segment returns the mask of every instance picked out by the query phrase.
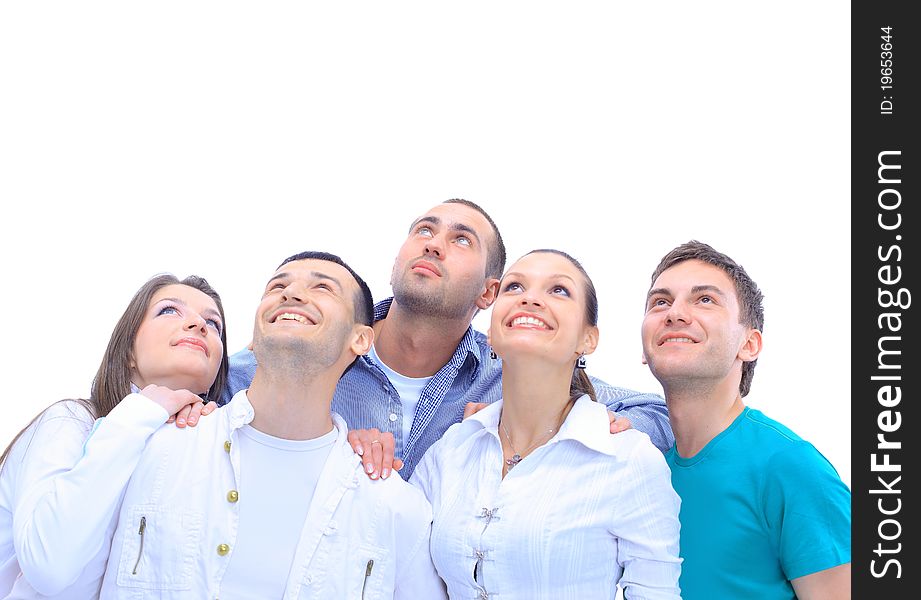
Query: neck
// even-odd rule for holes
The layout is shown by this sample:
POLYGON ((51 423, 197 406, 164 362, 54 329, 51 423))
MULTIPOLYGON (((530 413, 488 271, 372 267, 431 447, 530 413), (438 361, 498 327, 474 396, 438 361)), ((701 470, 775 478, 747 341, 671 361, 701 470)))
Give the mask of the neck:
POLYGON ((394 299, 386 318, 378 321, 374 324, 375 350, 382 361, 392 369, 407 377, 428 377, 434 375, 450 360, 470 325, 470 318, 449 320, 441 318, 430 318, 412 314, 402 309, 394 299))
POLYGON ((669 420, 675 437, 678 454, 684 458, 693 457, 699 452, 714 438, 731 425, 745 407, 738 390, 738 381, 726 380, 715 386, 707 387, 687 385, 679 387, 673 386, 664 387, 666 402, 669 414, 669 420))
POLYGON ((552 428, 554 433, 558 430, 572 406, 569 393, 572 373, 568 366, 551 365, 541 361, 504 361, 502 379, 503 403, 501 425, 511 438, 514 445, 514 450, 522 452, 531 445, 539 445, 552 437, 547 431, 552 428))
POLYGON ((248 398, 254 409, 255 415, 251 425, 256 429, 266 434, 285 439, 298 440, 316 439, 332 430, 331 403, 338 377, 329 372, 299 375, 268 370, 259 365, 247 393, 248 398))

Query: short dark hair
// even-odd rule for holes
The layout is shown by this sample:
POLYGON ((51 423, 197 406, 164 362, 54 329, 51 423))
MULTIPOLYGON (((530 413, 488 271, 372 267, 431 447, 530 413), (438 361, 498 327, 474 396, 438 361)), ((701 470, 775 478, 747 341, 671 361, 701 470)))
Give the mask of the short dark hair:
POLYGON ((500 279, 505 269, 506 258, 506 249, 502 237, 496 224, 487 212, 477 204, 471 201, 458 198, 445 200, 443 203, 461 204, 478 212, 485 218, 490 225, 494 234, 495 239, 495 243, 487 246, 487 260, 486 277, 500 279))
POLYGON ((304 251, 286 258, 277 268, 281 267, 290 262, 302 260, 321 260, 331 262, 340 265, 350 273, 358 284, 359 289, 355 296, 354 305, 355 321, 369 326, 373 325, 373 301, 372 294, 368 285, 353 269, 338 256, 330 253, 319 251, 304 251))
MULTIPOLYGON (((558 255, 565 258, 574 265, 584 278, 586 295, 585 302, 585 314, 586 322, 592 326, 597 326, 598 320, 598 302, 596 289, 591 279, 580 262, 564 251, 544 248, 530 251, 525 256, 537 253, 548 253, 558 255)), ((597 401, 597 396, 593 385, 584 368, 574 368, 570 389, 570 399, 575 400, 584 395, 588 394, 593 401, 597 401)))
MULTIPOLYGON (((717 251, 707 244, 696 240, 692 240, 673 249, 662 258, 651 277, 651 287, 665 270, 682 262, 690 260, 698 260, 717 267, 724 271, 734 284, 740 310, 739 323, 763 332, 764 321, 763 294, 741 265, 725 254, 717 251)), ((743 363, 739 389, 740 393, 743 398, 749 393, 757 359, 743 363)))

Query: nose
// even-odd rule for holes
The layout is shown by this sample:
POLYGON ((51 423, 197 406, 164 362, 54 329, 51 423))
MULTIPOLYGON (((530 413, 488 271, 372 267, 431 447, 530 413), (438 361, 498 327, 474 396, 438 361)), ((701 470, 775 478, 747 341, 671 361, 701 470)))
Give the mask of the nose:
POLYGON ((435 235, 427 240, 424 247, 424 254, 428 256, 434 255, 436 258, 441 259, 444 257, 444 246, 442 237, 439 235, 435 235))
POLYGON ((282 292, 282 302, 293 301, 303 303, 305 295, 305 288, 302 286, 298 286, 296 282, 291 282, 282 292))
POLYGON ((665 316, 666 320, 666 324, 671 325, 680 323, 682 324, 686 324, 690 322, 690 311, 685 303, 676 299, 670 306, 665 316))
POLYGON ((207 321, 198 313, 194 311, 189 311, 185 325, 186 330, 191 331, 199 330, 203 335, 207 335, 207 321))
POLYGON ((538 297, 529 289, 524 293, 520 299, 520 303, 522 306, 533 305, 531 306, 541 307, 542 303, 538 297))

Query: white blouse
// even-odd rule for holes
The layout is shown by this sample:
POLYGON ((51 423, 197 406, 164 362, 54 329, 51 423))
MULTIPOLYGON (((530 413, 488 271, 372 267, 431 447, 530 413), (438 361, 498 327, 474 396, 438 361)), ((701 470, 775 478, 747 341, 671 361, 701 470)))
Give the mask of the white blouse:
POLYGON ((522 460, 502 479, 503 456, 497 427, 503 402, 498 401, 451 428, 429 449, 410 480, 422 489, 433 506, 434 519, 431 543, 432 557, 452 599, 505 600, 616 598, 618 582, 631 599, 679 599, 679 498, 670 484, 670 472, 661 452, 655 448, 645 433, 633 430, 611 435, 606 408, 584 396, 577 401, 557 434, 522 460))

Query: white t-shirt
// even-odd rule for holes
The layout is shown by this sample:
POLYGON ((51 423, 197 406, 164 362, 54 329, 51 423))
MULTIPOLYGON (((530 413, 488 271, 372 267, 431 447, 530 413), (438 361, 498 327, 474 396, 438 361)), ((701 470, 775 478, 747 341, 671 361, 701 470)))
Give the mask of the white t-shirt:
POLYGON ((384 363, 377 354, 373 344, 368 355, 379 365, 394 387, 400 395, 402 410, 402 438, 404 447, 408 441, 416 409, 423 390, 433 376, 418 378, 407 377, 395 371, 384 363))
POLYGON ((309 440, 286 440, 267 435, 247 424, 240 428, 238 441, 240 464, 239 485, 246 493, 238 493, 239 513, 239 533, 221 587, 221 600, 282 598, 307 512, 321 473, 338 435, 336 428, 321 437, 309 440))

